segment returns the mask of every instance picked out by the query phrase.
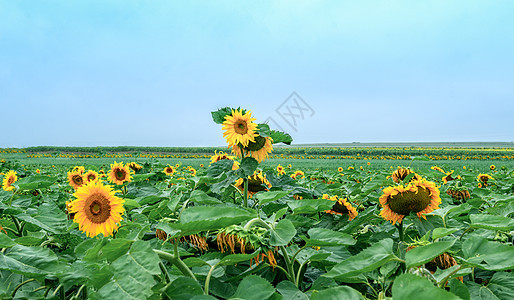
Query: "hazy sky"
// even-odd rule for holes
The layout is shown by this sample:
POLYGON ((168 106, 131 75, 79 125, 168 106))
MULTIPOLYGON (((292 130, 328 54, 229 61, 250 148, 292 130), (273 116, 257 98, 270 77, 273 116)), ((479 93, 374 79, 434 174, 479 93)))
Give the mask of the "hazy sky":
POLYGON ((514 141, 514 1, 446 1, 298 1, 28 1, 0 0, 0 87, 1 121, 0 147, 19 147, 41 145, 94 146, 101 145, 195 146, 225 145, 220 126, 212 122, 210 112, 221 106, 246 107, 261 122, 269 118, 292 135, 296 143, 436 141, 514 141), (296 126, 288 114, 287 108, 296 116, 296 126), (304 110, 302 120, 295 98, 304 110), (304 102, 295 97, 285 101, 294 91, 304 102))

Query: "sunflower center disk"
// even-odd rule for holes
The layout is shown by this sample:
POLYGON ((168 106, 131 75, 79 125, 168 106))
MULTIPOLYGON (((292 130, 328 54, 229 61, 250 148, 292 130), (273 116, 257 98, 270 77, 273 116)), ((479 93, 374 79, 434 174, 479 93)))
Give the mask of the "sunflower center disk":
POLYGON ((76 175, 74 176, 73 177, 73 181, 78 185, 82 185, 83 181, 82 176, 76 175))
POLYGON ((105 222, 110 216, 111 208, 109 200, 104 196, 100 194, 92 194, 86 199, 85 208, 85 212, 89 220, 93 223, 97 223, 97 224, 105 222))
POLYGON ((431 201, 430 192, 426 188, 422 187, 418 187, 417 193, 415 192, 407 191, 388 198, 388 204, 391 210, 396 213, 402 215, 408 215, 412 211, 416 213, 421 211, 425 209, 429 205, 431 201))
POLYGON ((264 191, 267 189, 263 186, 263 182, 259 179, 253 179, 253 178, 248 180, 248 190, 255 193, 260 191, 264 191))
POLYGON ((348 214, 349 213, 348 209, 344 205, 341 200, 339 200, 333 205, 332 209, 333 211, 344 214, 348 214))
POLYGON ((122 170, 117 170, 115 173, 116 178, 119 180, 123 180, 125 177, 125 172, 122 170))
POLYGON ((10 185, 13 183, 14 183, 14 178, 12 177, 11 176, 8 180, 7 184, 10 185))
POLYGON ((248 128, 246 122, 242 121, 237 121, 234 125, 234 129, 237 134, 239 134, 243 135, 247 133, 248 132, 248 128))
POLYGON ((266 142, 266 138, 263 137, 259 135, 254 138, 255 140, 255 142, 249 142, 248 146, 244 150, 257 151, 263 148, 266 142))

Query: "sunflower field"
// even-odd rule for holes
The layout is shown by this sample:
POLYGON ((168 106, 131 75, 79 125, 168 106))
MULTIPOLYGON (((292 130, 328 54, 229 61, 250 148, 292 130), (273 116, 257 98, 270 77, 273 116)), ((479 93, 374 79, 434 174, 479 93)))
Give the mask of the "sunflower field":
MULTIPOLYGON (((102 164, 66 165, 31 164, 8 158, 0 160, 0 297, 27 299, 423 299, 511 299, 514 294, 514 219, 514 167, 508 163, 510 152, 501 153, 507 159, 489 160, 471 158, 448 164, 442 158, 447 152, 416 153, 385 163, 357 158, 342 166, 331 160, 330 167, 298 168, 294 160, 272 158, 277 144, 291 144, 292 136, 258 123, 248 110, 224 108, 211 114, 227 143, 228 149, 211 153, 195 164, 167 163, 156 157, 139 161, 140 156, 110 158, 101 153, 102 164)), ((10 149, 9 155, 27 155, 10 149)))

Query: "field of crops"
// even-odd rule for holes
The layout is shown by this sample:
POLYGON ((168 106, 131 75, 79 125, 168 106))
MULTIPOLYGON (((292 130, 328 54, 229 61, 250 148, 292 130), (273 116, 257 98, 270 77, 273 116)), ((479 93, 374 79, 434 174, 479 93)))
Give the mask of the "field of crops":
MULTIPOLYGON (((1 188, 0 195, 0 294, 1 298, 63 299, 379 299, 511 299, 514 294, 514 219, 514 157, 511 149, 370 148, 341 149, 337 148, 272 148, 271 143, 290 143, 290 136, 255 123, 255 141, 227 136, 227 142, 236 152, 230 155, 205 149, 171 153, 157 149, 127 149, 114 151, 77 149, 67 152, 54 149, 4 149, 0 155, 1 188)), ((226 121, 244 119, 245 113, 226 109, 213 113, 213 119, 227 131, 226 121)), ((246 119, 248 130, 252 130, 253 123, 246 119)))

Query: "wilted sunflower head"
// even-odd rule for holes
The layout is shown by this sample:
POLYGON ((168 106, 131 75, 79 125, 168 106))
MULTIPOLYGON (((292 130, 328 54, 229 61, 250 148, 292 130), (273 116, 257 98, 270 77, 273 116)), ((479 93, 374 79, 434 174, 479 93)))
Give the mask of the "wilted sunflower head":
POLYGON ((440 192, 435 183, 423 179, 419 180, 414 180, 405 185, 391 186, 383 189, 383 194, 379 199, 380 203, 383 208, 379 215, 394 224, 397 222, 401 223, 404 217, 411 212, 415 212, 419 218, 420 217, 427 218, 423 215, 433 211, 434 210, 439 208, 439 204, 441 203, 440 192))
MULTIPOLYGON (((256 171, 255 171, 253 175, 249 176, 248 177, 248 194, 251 196, 256 193, 262 191, 268 191, 271 187, 271 183, 267 180, 265 175, 260 172, 256 171)), ((240 179, 236 180, 235 186, 242 191, 244 190, 244 182, 242 178, 238 178, 240 179)))
POLYGON ((11 170, 4 175, 4 178, 2 182, 2 186, 5 191, 11 191, 15 189, 14 186, 12 186, 13 183, 17 181, 18 178, 16 174, 18 172, 11 170))
POLYGON ((171 176, 174 174, 175 170, 171 165, 167 165, 164 169, 163 171, 166 175, 171 176))
POLYGON ((116 192, 109 186, 104 186, 101 182, 93 181, 78 188, 73 195, 76 199, 68 204, 70 214, 75 214, 73 220, 74 222, 79 224, 79 229, 84 232, 91 238, 101 233, 105 236, 112 235, 113 231, 117 229, 120 221, 123 220, 122 216, 125 211, 123 207, 124 200, 115 196, 116 192))
POLYGON ((325 212, 331 214, 344 215, 348 215, 349 217, 349 221, 353 220, 358 214, 357 210, 356 208, 352 206, 350 202, 348 202, 347 198, 339 198, 337 195, 331 196, 324 194, 322 198, 334 201, 336 201, 330 210, 326 210, 325 212))
POLYGON ((117 163, 115 160, 114 164, 111 164, 111 170, 109 174, 109 181, 118 185, 122 185, 125 182, 129 182, 132 180, 130 168, 126 165, 123 165, 123 162, 117 163))
POLYGON ((420 176, 411 170, 406 168, 400 167, 398 166, 397 170, 394 171, 390 177, 392 178, 395 183, 399 183, 403 181, 409 174, 413 174, 413 177, 408 181, 416 180, 420 180, 421 178, 421 176, 420 176))
POLYGON ((255 142, 256 131, 257 129, 257 124, 251 122, 257 119, 251 117, 251 111, 247 111, 247 112, 243 114, 243 110, 241 109, 239 110, 232 110, 231 115, 225 116, 225 120, 222 125, 222 130, 224 130, 223 136, 225 137, 229 145, 238 145, 240 144, 244 147, 248 146, 248 142, 255 142))
POLYGON ((86 180, 80 171, 81 170, 76 170, 68 172, 68 179, 69 183, 75 190, 77 189, 84 184, 86 180))

